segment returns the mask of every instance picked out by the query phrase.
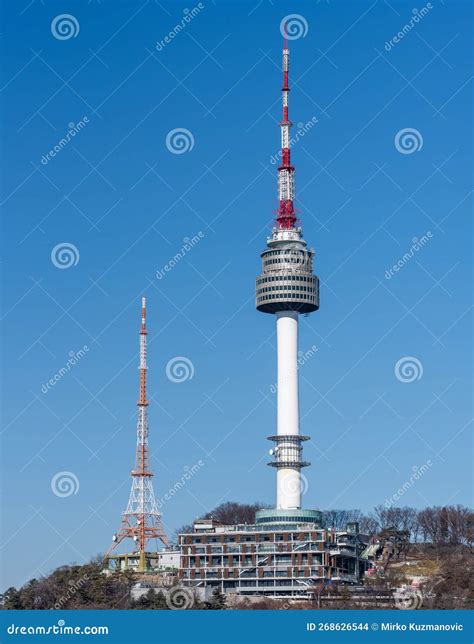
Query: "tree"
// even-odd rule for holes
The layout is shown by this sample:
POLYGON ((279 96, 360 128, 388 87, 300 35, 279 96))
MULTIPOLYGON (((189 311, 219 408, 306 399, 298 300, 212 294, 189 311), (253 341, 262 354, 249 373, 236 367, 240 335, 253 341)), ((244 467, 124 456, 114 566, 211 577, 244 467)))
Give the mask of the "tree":
POLYGON ((459 505, 457 506, 446 506, 442 507, 436 506, 426 508, 418 513, 418 520, 421 532, 425 541, 430 541, 437 548, 446 544, 456 545, 472 543, 473 535, 473 514, 471 509, 459 505))
POLYGON ((227 525, 240 524, 251 524, 255 522, 255 513, 261 509, 271 507, 262 503, 256 502, 252 504, 242 504, 235 502, 228 502, 221 504, 205 515, 201 518, 208 519, 213 519, 227 525))
POLYGON ((14 587, 9 587, 2 595, 2 601, 4 609, 12 609, 14 610, 23 608, 21 598, 20 592, 14 587))
POLYGON ((169 609, 165 597, 162 593, 156 592, 151 588, 147 593, 143 595, 136 600, 132 600, 130 608, 135 609, 142 610, 157 609, 169 609))
POLYGON ((4 609, 55 609, 108 608, 128 608, 130 604, 130 593, 131 587, 134 582, 133 574, 129 572, 115 572, 109 575, 102 574, 102 564, 94 562, 81 566, 62 566, 49 575, 38 579, 32 579, 19 589, 11 588, 4 594, 4 609))
POLYGON ((336 530, 341 531, 346 529, 347 523, 352 522, 358 522, 361 516, 360 510, 351 510, 336 509, 323 512, 323 515, 325 524, 328 528, 332 528, 336 530))
POLYGON ((453 553, 452 548, 450 553, 444 551, 437 571, 424 586, 423 591, 424 598, 423 603, 424 608, 437 609, 474 609, 474 563, 472 555, 467 552, 467 547, 459 551, 458 547, 453 553))
POLYGON ((211 597, 209 601, 205 603, 206 609, 215 610, 222 610, 227 608, 227 603, 226 596, 220 591, 219 587, 216 587, 213 592, 211 597))
POLYGON ((375 535, 379 529, 379 524, 376 518, 372 515, 361 515, 359 521, 359 525, 361 533, 371 536, 375 535))
MULTIPOLYGON (((258 510, 271 507, 258 501, 252 504, 243 504, 236 502, 227 502, 219 505, 211 511, 200 516, 195 520, 204 519, 212 519, 226 525, 247 524, 251 524, 255 522, 255 514, 258 510)), ((194 524, 187 524, 176 530, 176 540, 179 533, 190 533, 194 531, 194 524)))

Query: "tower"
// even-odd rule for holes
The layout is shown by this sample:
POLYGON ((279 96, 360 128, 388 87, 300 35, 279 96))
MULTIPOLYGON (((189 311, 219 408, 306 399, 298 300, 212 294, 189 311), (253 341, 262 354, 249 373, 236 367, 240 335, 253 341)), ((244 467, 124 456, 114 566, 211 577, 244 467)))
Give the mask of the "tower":
POLYGON ((110 554, 122 541, 128 538, 133 540, 135 545, 133 553, 129 555, 118 555, 118 559, 125 558, 125 568, 129 560, 138 558, 138 572, 145 572, 150 553, 145 549, 149 540, 158 539, 165 545, 169 544, 161 522, 161 514, 158 510, 154 494, 152 480, 153 474, 149 463, 148 442, 148 407, 149 403, 147 399, 147 339, 146 316, 146 300, 143 296, 142 301, 139 352, 140 357, 139 370, 139 398, 138 403, 137 442, 135 462, 135 466, 131 473, 132 481, 130 496, 126 510, 122 514, 122 521, 118 533, 113 536, 113 542, 105 557, 107 561, 113 558, 110 554))
POLYGON ((277 497, 275 510, 263 510, 257 513, 257 523, 280 520, 300 520, 304 519, 319 520, 320 513, 313 510, 301 511, 301 469, 310 464, 302 459, 302 443, 310 438, 300 434, 299 420, 298 367, 298 326, 300 313, 308 314, 319 309, 319 279, 313 273, 313 264, 314 251, 308 248, 295 214, 294 201, 295 195, 294 170, 290 157, 290 132, 292 124, 289 118, 289 50, 286 37, 283 46, 283 80, 282 95, 283 117, 280 123, 281 133, 281 162, 278 168, 278 195, 279 203, 276 223, 267 242, 267 247, 261 254, 263 270, 256 280, 256 309, 262 312, 276 315, 277 331, 277 434, 268 437, 275 445, 269 454, 275 458, 268 464, 277 470, 277 497))

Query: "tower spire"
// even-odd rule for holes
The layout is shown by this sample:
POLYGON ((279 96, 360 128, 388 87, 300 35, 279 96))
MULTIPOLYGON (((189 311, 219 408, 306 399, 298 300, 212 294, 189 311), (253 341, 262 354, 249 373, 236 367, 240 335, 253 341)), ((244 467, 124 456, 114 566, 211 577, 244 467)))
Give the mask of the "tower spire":
POLYGON ((289 83, 289 53, 287 37, 285 33, 283 42, 282 63, 283 78, 282 97, 282 121, 280 122, 281 134, 281 163, 278 169, 278 188, 279 206, 277 220, 277 228, 282 229, 291 229, 295 228, 296 218, 294 207, 294 168, 291 164, 290 155, 290 145, 291 141, 290 132, 292 124, 289 118, 289 112, 288 99, 290 90, 289 83))
POLYGON ((139 396, 138 403, 137 440, 135 466, 131 473, 132 479, 132 485, 127 508, 122 514, 122 523, 119 531, 113 538, 113 542, 106 555, 106 560, 120 542, 128 538, 132 539, 135 544, 134 556, 138 556, 138 571, 143 572, 147 569, 147 554, 146 547, 149 540, 158 538, 163 544, 168 545, 168 541, 161 522, 161 516, 156 503, 152 482, 153 473, 149 464, 148 443, 148 409, 149 403, 147 399, 147 339, 146 316, 146 300, 143 296, 141 304, 141 325, 139 335, 139 396))

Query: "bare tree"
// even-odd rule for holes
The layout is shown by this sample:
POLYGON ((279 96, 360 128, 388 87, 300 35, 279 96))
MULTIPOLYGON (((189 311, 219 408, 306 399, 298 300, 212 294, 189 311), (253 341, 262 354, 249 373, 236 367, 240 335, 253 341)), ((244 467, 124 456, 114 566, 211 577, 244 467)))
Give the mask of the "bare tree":
POLYGON ((359 520, 362 515, 360 510, 354 509, 348 510, 338 509, 324 511, 323 514, 325 524, 328 528, 332 528, 336 530, 345 530, 348 522, 359 522, 359 520))
POLYGON ((361 532, 370 536, 375 535, 379 530, 379 524, 377 519, 372 515, 361 515, 360 520, 359 518, 360 530, 361 532))

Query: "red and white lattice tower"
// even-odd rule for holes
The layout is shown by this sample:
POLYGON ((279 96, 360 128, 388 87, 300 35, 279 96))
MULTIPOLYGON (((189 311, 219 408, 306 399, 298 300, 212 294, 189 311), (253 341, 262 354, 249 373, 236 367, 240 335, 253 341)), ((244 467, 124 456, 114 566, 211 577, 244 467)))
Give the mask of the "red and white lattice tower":
POLYGON ((128 505, 122 516, 122 521, 120 529, 113 537, 113 543, 106 554, 106 558, 124 539, 132 539, 135 545, 133 552, 139 556, 138 570, 144 572, 147 568, 147 543, 153 539, 158 539, 165 545, 169 544, 161 522, 161 514, 158 509, 154 494, 152 479, 153 475, 149 461, 148 434, 149 434, 148 421, 147 376, 147 340, 146 317, 146 299, 142 298, 140 339, 139 390, 137 432, 137 441, 135 467, 131 472, 132 484, 128 505))

